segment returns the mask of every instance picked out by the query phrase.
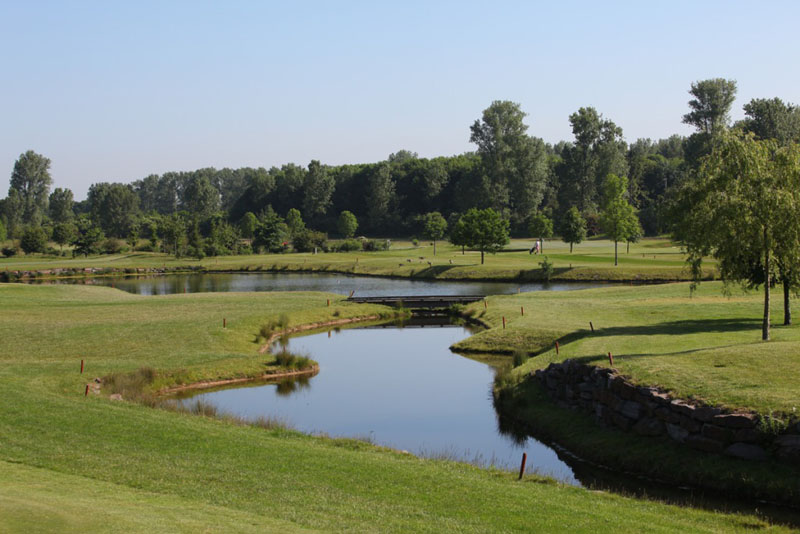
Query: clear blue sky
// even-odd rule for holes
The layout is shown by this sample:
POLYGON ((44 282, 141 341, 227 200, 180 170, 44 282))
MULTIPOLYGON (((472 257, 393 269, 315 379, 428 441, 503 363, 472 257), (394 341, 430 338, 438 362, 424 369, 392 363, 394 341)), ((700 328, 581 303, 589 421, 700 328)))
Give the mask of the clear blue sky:
POLYGON ((81 200, 90 184, 101 181, 129 182, 152 173, 208 167, 270 166, 316 159, 332 164, 378 161, 403 147, 427 157, 472 151, 468 127, 493 100, 514 100, 528 113, 529 132, 550 142, 572 139, 567 116, 582 106, 592 106, 622 127, 627 141, 691 132, 682 122, 691 81, 720 76, 738 81, 739 89, 733 118, 742 117, 741 106, 754 97, 777 97, 800 104, 800 2, 739 2, 735 1, 592 2, 344 2, 177 2, 47 2, 0 0, 0 170, 0 195, 4 195, 15 159, 30 148, 51 158, 54 187, 70 187, 81 200))

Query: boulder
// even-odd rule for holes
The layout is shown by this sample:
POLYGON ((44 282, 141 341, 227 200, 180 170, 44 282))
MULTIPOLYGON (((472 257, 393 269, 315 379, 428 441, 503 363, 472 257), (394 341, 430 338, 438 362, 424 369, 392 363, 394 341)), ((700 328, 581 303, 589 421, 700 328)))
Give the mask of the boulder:
POLYGON ((717 425, 733 429, 750 429, 755 427, 758 418, 756 414, 741 413, 736 414, 723 414, 717 415, 712 418, 711 422, 717 425))
POLYGON ((665 426, 663 422, 657 419, 646 417, 639 420, 633 427, 633 431, 640 435, 647 436, 658 436, 664 434, 665 430, 665 426))
POLYGON ((678 442, 682 443, 686 440, 689 435, 688 431, 675 424, 667 423, 665 426, 667 433, 669 437, 678 442))
POLYGON ((732 440, 732 430, 712 424, 707 423, 702 426, 701 433, 702 436, 719 441, 728 442, 732 440))
POLYGON ((731 456, 752 461, 763 461, 767 459, 767 453, 761 446, 745 443, 738 442, 732 444, 724 450, 724 454, 731 456))
POLYGON ((685 443, 691 447, 702 451, 714 453, 721 453, 724 449, 724 445, 722 442, 699 435, 694 434, 687 437, 685 443))

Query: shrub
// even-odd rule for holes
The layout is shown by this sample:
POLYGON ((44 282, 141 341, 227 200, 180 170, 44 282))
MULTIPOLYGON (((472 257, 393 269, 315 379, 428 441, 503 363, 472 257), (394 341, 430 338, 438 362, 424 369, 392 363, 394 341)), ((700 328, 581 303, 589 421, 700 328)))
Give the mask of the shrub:
POLYGON ((43 252, 47 243, 47 237, 43 229, 38 226, 31 226, 26 228, 20 241, 20 248, 27 254, 38 252, 43 252))
POLYGON ((103 253, 108 254, 117 254, 121 252, 124 246, 124 242, 122 240, 114 238, 106 238, 102 243, 100 247, 103 253))
POLYGON ((16 246, 11 246, 9 247, 3 247, 2 249, 2 253, 5 257, 9 258, 17 254, 18 252, 16 246))
POLYGON ((324 250, 326 248, 327 234, 309 229, 305 229, 298 232, 292 239, 292 245, 297 252, 312 252, 315 248, 324 250))
POLYGON ((381 251, 389 249, 390 243, 388 240, 369 240, 363 242, 362 246, 364 251, 381 251))
POLYGON ((357 251, 362 250, 362 242, 357 239, 348 239, 333 245, 331 249, 336 252, 344 252, 357 251))
POLYGON ((553 274, 554 270, 552 262, 545 256, 542 262, 539 263, 542 274, 543 279, 549 282, 553 274))
POLYGON ((525 351, 521 351, 514 352, 512 357, 513 367, 518 367, 522 365, 529 360, 529 356, 525 351))

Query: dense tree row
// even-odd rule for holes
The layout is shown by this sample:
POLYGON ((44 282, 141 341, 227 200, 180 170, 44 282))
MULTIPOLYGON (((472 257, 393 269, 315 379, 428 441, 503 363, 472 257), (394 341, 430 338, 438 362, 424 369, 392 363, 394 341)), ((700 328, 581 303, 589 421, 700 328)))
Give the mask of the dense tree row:
POLYGON ((746 119, 731 126, 729 115, 736 91, 735 81, 712 79, 691 84, 691 99, 683 121, 696 127, 697 132, 686 138, 677 135, 656 141, 641 139, 627 145, 620 127, 593 108, 584 106, 568 117, 574 139, 550 145, 529 134, 519 103, 495 100, 470 127, 469 135, 477 150, 457 156, 426 159, 403 149, 379 163, 329 166, 315 160, 304 167, 291 163, 278 168, 205 169, 148 176, 129 184, 103 182, 92 185, 85 201, 75 202, 69 189, 56 188, 51 194, 50 160, 29 150, 15 162, 7 198, 0 201, 0 238, 16 238, 24 249, 38 250, 42 235, 60 245, 75 244, 83 253, 119 248, 121 239, 138 248, 159 248, 179 254, 214 254, 248 252, 249 244, 271 251, 322 246, 325 236, 310 228, 347 238, 358 232, 365 235, 420 235, 436 240, 448 234, 452 242, 467 245, 458 236, 457 222, 473 209, 487 216, 489 208, 507 222, 510 234, 543 237, 555 232, 572 245, 602 231, 616 241, 632 242, 643 233, 654 236, 674 229, 685 201, 679 194, 687 184, 695 183, 705 157, 711 153, 716 139, 732 129, 786 145, 800 139, 800 110, 777 99, 754 99, 745 106, 746 119))

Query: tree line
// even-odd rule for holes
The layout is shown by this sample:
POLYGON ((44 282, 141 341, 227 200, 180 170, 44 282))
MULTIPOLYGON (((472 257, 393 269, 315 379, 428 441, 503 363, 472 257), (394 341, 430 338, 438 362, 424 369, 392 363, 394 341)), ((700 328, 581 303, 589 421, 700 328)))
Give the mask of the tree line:
MULTIPOLYGON (((29 150, 14 165, 7 198, 0 200, 0 237, 16 239, 24 250, 43 250, 48 239, 60 245, 74 245, 76 254, 118 250, 122 246, 196 255, 246 253, 255 248, 267 251, 322 249, 328 235, 346 238, 361 235, 449 237, 453 243, 470 246, 459 223, 468 213, 497 214, 513 236, 548 237, 557 232, 571 247, 589 236, 604 233, 616 242, 634 242, 641 236, 675 232, 686 222, 681 210, 686 186, 697 182, 705 159, 712 153, 715 141, 727 132, 748 132, 759 139, 777 139, 782 146, 800 138, 800 110, 778 98, 753 100, 744 106, 746 119, 731 125, 729 113, 736 94, 736 81, 712 78, 691 84, 689 111, 682 119, 697 130, 687 137, 676 135, 660 140, 639 139, 628 145, 619 126, 592 107, 582 107, 568 117, 574 138, 551 145, 530 134, 520 103, 493 101, 469 127, 469 138, 476 148, 471 152, 450 157, 422 158, 404 149, 377 163, 329 166, 313 159, 306 167, 290 163, 278 168, 203 169, 148 176, 129 184, 102 182, 91 185, 86 200, 76 202, 70 189, 57 188, 51 192, 50 159, 29 150), (444 232, 430 228, 433 213, 444 219, 444 232), (351 224, 341 225, 344 213, 351 224)), ((381 247, 377 240, 367 246, 381 247)))

